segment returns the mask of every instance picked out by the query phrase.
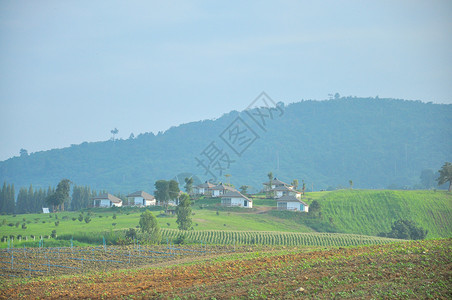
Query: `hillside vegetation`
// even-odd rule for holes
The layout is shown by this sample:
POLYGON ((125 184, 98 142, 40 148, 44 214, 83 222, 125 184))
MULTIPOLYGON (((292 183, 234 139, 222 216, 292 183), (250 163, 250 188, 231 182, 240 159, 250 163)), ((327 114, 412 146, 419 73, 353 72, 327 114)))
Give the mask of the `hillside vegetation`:
MULTIPOLYGON (((393 221, 404 218, 414 221, 429 232, 426 238, 452 237, 452 194, 443 191, 344 190, 339 191, 307 193, 304 200, 309 203, 318 200, 321 206, 322 218, 314 217, 307 214, 287 211, 276 211, 276 201, 265 199, 254 199, 257 209, 224 208, 219 206, 218 199, 205 199, 194 203, 192 217, 194 230, 187 233, 188 242, 205 241, 222 244, 230 242, 259 243, 267 241, 277 244, 299 244, 288 239, 298 239, 300 233, 327 232, 376 236, 381 232, 388 232, 393 221), (260 231, 259 237, 253 239, 251 232, 260 231), (286 235, 281 232, 292 233, 296 235, 286 235), (260 202, 271 207, 260 206, 260 202)), ((140 215, 145 209, 131 208, 115 208, 111 209, 88 209, 83 212, 82 217, 90 216, 91 222, 78 221, 79 212, 63 212, 55 214, 29 214, 0 216, 0 229, 3 236, 28 236, 49 236, 54 229, 58 236, 74 237, 82 242, 101 243, 103 235, 110 236, 110 232, 119 232, 138 225, 140 215)), ((163 214, 162 207, 151 207, 162 229, 165 237, 176 238, 178 234, 176 217, 163 214)), ((111 239, 118 239, 116 235, 111 239)))
POLYGON ((153 194, 155 180, 170 179, 181 173, 192 173, 198 176, 202 181, 213 178, 219 181, 225 181, 224 174, 231 174, 230 182, 237 186, 250 185, 255 190, 260 190, 268 172, 272 170, 278 178, 286 182, 305 179, 309 191, 313 185, 315 190, 347 186, 351 178, 356 188, 379 188, 412 186, 418 184, 422 169, 430 169, 436 172, 444 162, 452 160, 451 125, 452 105, 447 105, 388 99, 348 97, 329 101, 302 101, 285 106, 283 115, 267 120, 265 129, 259 128, 246 114, 234 111, 226 114, 215 120, 207 120, 181 125, 157 134, 149 133, 140 134, 134 139, 86 143, 66 148, 32 153, 28 156, 16 157, 0 162, 0 181, 15 185, 16 191, 31 184, 36 188, 55 186, 62 178, 68 178, 77 185, 88 186, 95 190, 107 190, 111 193, 130 193, 141 189, 153 194), (220 137, 221 133, 240 115, 258 137, 240 156, 236 155, 220 137), (212 141, 230 157, 230 167, 221 173, 208 174, 201 168, 196 160, 212 141))
POLYGON ((385 232, 390 231, 390 226, 395 220, 405 218, 414 221, 423 228, 428 230, 427 238, 448 237, 452 237, 452 194, 442 191, 405 191, 383 190, 338 190, 340 191, 328 192, 308 193, 306 198, 310 201, 317 199, 321 205, 323 218, 332 224, 333 228, 338 232, 371 235, 376 235, 381 232, 385 232))

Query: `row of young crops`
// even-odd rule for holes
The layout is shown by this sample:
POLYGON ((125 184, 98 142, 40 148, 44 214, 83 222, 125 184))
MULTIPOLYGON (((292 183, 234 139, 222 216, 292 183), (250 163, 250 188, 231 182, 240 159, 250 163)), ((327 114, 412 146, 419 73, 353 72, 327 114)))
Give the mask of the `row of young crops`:
POLYGON ((350 234, 326 233, 307 233, 285 232, 272 232, 232 231, 217 231, 213 230, 199 231, 189 231, 182 233, 178 230, 166 229, 161 230, 163 238, 174 239, 182 234, 187 242, 201 242, 212 244, 216 244, 229 245, 233 244, 260 245, 275 245, 298 246, 353 246, 360 245, 383 244, 394 242, 396 240, 387 238, 350 234))
POLYGON ((200 256, 213 254, 228 253, 236 251, 236 247, 232 246, 215 246, 203 244, 176 246, 170 243, 157 245, 143 245, 138 241, 134 241, 134 245, 124 246, 108 246, 106 245, 94 247, 30 247, 0 249, 0 278, 18 277, 54 276, 58 275, 102 271, 107 271, 130 268, 137 268, 144 265, 153 265, 159 263, 166 263, 183 257, 192 256, 200 256))

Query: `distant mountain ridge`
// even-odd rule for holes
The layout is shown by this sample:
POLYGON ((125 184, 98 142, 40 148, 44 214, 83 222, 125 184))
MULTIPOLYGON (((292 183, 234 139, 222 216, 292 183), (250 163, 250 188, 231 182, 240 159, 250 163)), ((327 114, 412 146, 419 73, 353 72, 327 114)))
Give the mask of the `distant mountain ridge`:
POLYGON ((316 190, 348 185, 350 179, 357 188, 378 188, 411 186, 417 184, 422 170, 431 169, 436 172, 444 162, 452 160, 452 105, 426 103, 404 100, 350 97, 324 101, 302 101, 285 106, 283 114, 267 120, 266 127, 261 129, 243 112, 232 111, 215 120, 207 120, 183 124, 156 135, 149 133, 141 134, 134 139, 86 143, 65 148, 33 153, 28 156, 16 157, 0 162, 0 182, 14 183, 17 191, 22 186, 44 187, 54 186, 64 177, 79 185, 88 185, 95 189, 126 193, 143 190, 153 193, 155 180, 170 179, 182 173, 193 173, 202 181, 212 178, 211 174, 206 175, 198 160, 211 142, 230 157, 223 159, 223 166, 230 165, 220 174, 216 168, 217 181, 230 182, 238 187, 249 184, 254 190, 261 189, 269 171, 282 180, 290 183, 293 179, 304 180, 308 188, 316 190), (238 117, 251 128, 242 144, 254 137, 253 142, 238 155, 225 142, 225 129, 234 129, 238 117), (229 179, 223 176, 230 173, 229 179))

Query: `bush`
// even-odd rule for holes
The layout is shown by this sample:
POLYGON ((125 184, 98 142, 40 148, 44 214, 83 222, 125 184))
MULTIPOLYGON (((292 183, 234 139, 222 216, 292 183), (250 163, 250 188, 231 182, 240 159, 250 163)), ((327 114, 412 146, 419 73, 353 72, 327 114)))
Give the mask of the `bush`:
POLYGON ((51 236, 52 238, 56 238, 57 234, 56 235, 56 230, 52 230, 51 236))
POLYGON ((174 240, 174 244, 176 244, 181 245, 186 243, 186 238, 185 234, 181 234, 174 240))
POLYGON ((80 214, 78 218, 79 221, 82 222, 84 218, 83 215, 84 214, 80 214))
POLYGON ((136 229, 132 228, 130 228, 126 231, 125 236, 126 238, 132 240, 136 239, 137 235, 137 233, 136 229))
POLYGON ((114 213, 112 218, 114 219, 118 218, 117 217, 116 213, 114 213))
POLYGON ((400 219, 396 221, 391 225, 391 231, 387 233, 383 232, 379 234, 379 236, 393 238, 404 239, 421 240, 425 238, 428 233, 428 230, 425 230, 414 222, 406 219, 400 219))
POLYGON ((25 229, 23 230, 27 229, 26 223, 23 223, 22 225, 22 229, 25 229))
POLYGON ((58 221, 57 220, 54 224, 56 225, 54 226, 58 226, 60 222, 58 221))
POLYGON ((78 218, 72 217, 72 221, 76 221, 77 219, 78 218))
POLYGON ((91 222, 91 218, 89 215, 84 218, 85 223, 87 223, 91 222))

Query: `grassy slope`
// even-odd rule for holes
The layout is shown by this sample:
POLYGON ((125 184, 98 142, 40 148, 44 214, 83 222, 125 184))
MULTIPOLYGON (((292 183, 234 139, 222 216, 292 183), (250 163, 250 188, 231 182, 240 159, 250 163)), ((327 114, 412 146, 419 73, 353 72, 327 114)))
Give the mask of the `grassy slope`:
MULTIPOLYGON (((16 235, 20 234, 24 236, 37 235, 50 235, 52 230, 56 230, 58 235, 76 232, 99 232, 108 230, 125 229, 138 226, 140 213, 136 213, 124 214, 116 213, 117 218, 113 219, 113 212, 109 211, 95 210, 91 221, 88 225, 84 222, 72 221, 72 217, 78 217, 79 212, 66 212, 58 213, 60 225, 55 226, 55 217, 49 218, 49 215, 39 214, 17 215, 16 217, 10 216, 0 216, 0 222, 4 219, 7 223, 13 223, 20 222, 19 227, 3 225, 0 228, 0 237, 4 235, 16 235), (27 229, 22 229, 20 224, 24 223, 23 218, 32 222, 27 225, 27 229), (68 219, 62 220, 63 216, 68 216, 68 219), (35 218, 40 220, 35 224, 35 218), (115 226, 111 225, 116 222, 115 226)), ((220 211, 218 216, 215 210, 199 209, 193 209, 195 214, 192 218, 195 230, 203 230, 256 231, 277 231, 300 232, 312 232, 313 230, 303 224, 299 224, 291 220, 285 220, 264 214, 240 212, 230 212, 220 211)), ((161 217, 157 218, 161 228, 177 229, 176 216, 170 217, 161 217)), ((161 212, 157 211, 153 214, 157 215, 161 212)))
MULTIPOLYGON (((375 235, 383 231, 389 231, 391 222, 399 218, 407 218, 417 222, 421 226, 429 230, 428 238, 452 236, 452 195, 442 191, 411 191, 369 190, 339 190, 341 191, 307 193, 305 200, 310 203, 315 199, 320 201, 325 222, 331 217, 337 232, 375 235)), ((117 219, 112 219, 113 211, 98 209, 93 211, 92 221, 88 224, 84 222, 72 221, 72 217, 78 217, 79 212, 68 212, 58 213, 60 222, 59 226, 55 226, 56 219, 43 214, 35 214, 11 216, 0 216, 0 224, 3 219, 8 223, 20 222, 19 228, 2 225, 0 229, 0 235, 50 235, 52 230, 56 230, 58 235, 82 231, 87 232, 98 232, 113 229, 123 229, 137 226, 140 213, 136 212, 128 214, 116 211, 117 219), (30 222, 25 230, 20 228, 24 218, 30 222), (62 220, 65 215, 68 219, 62 220), (40 220, 35 223, 35 218, 40 220)), ((246 209, 228 212, 220 210, 218 216, 215 209, 219 201, 203 200, 195 203, 194 210, 193 223, 195 230, 261 231, 313 232, 302 220, 282 218, 255 210, 251 211, 246 209), (202 204, 209 205, 211 209, 198 209, 202 204)), ((175 216, 158 218, 161 228, 177 229, 175 216)), ((271 200, 254 199, 255 206, 270 205, 276 206, 276 202, 271 200)), ((157 215, 162 211, 156 210, 153 214, 157 215)))
POLYGON ((390 230, 390 224, 394 221, 400 218, 406 218, 415 221, 419 225, 429 231, 427 238, 448 237, 452 236, 452 195, 444 191, 404 191, 382 190, 341 190, 333 192, 326 192, 308 193, 306 197, 311 201, 316 199, 321 203, 322 209, 322 214, 327 220, 331 217, 334 224, 338 231, 348 233, 353 233, 371 235, 376 235, 380 232, 390 230))

